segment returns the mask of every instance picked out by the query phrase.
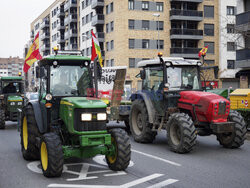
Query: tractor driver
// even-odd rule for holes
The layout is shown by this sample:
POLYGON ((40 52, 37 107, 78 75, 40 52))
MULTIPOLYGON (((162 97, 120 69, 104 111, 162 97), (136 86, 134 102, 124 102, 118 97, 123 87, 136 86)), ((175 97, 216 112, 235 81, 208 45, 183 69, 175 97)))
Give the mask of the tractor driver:
POLYGON ((67 75, 61 75, 58 83, 53 86, 52 93, 54 95, 60 96, 71 95, 72 88, 70 87, 68 82, 67 79, 67 75))
POLYGON ((16 93, 16 88, 13 83, 9 83, 8 85, 3 88, 3 92, 4 94, 11 93, 16 93))

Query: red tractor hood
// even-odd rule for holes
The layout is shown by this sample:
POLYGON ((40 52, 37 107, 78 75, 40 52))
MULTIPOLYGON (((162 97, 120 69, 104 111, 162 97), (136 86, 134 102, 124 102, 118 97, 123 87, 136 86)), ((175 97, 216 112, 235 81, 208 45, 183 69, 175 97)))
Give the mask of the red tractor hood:
POLYGON ((194 111, 194 109, 198 120, 202 122, 223 122, 227 121, 228 113, 229 115, 230 106, 230 102, 226 99, 225 98, 215 94, 207 92, 195 91, 184 91, 180 92, 180 96, 181 96, 178 102, 178 107, 182 109, 186 109, 190 111, 191 111, 193 118, 195 117, 194 111))

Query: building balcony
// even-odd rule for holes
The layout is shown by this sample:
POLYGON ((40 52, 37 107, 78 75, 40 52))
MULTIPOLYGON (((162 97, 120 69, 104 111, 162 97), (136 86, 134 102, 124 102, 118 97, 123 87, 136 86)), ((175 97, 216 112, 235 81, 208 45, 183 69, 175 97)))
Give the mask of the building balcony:
POLYGON ((170 20, 181 20, 198 21, 202 21, 203 19, 203 11, 189 10, 184 10, 176 9, 172 9, 174 10, 170 10, 170 20))
POLYGON ((78 50, 78 48, 77 43, 74 43, 70 44, 66 46, 65 45, 65 50, 78 50))
POLYGON ((43 44, 40 49, 41 51, 42 52, 50 50, 50 45, 48 44, 43 44))
POLYGON ((59 24, 58 23, 57 28, 58 31, 63 30, 65 29, 65 25, 63 24, 59 24))
POLYGON ((72 29, 68 30, 67 32, 65 32, 64 36, 66 40, 72 37, 77 37, 77 29, 72 29))
POLYGON ((46 20, 42 22, 40 27, 42 28, 40 29, 44 29, 50 26, 50 24, 48 20, 46 20))
POLYGON ((104 23, 104 15, 102 14, 98 14, 96 15, 92 18, 92 22, 91 25, 94 26, 99 25, 103 25, 104 23))
POLYGON ((246 12, 236 15, 236 25, 235 27, 237 31, 250 31, 250 11, 246 12))
POLYGON ((236 68, 250 68, 250 48, 244 48, 246 49, 237 50, 236 53, 236 68))
POLYGON ((177 48, 170 48, 170 56, 173 57, 177 57, 192 58, 198 58, 198 54, 201 49, 199 48, 181 48, 175 47, 177 48))
POLYGON ((188 2, 201 3, 204 1, 202 0, 170 0, 170 2, 188 2))
POLYGON ((94 9, 98 7, 104 7, 104 0, 92 0, 91 8, 94 9))
POLYGON ((72 7, 73 8, 77 8, 77 0, 71 0, 67 1, 64 5, 64 12, 71 8, 72 7))
POLYGON ((42 41, 50 38, 50 37, 49 33, 44 33, 41 35, 41 39, 42 41))
POLYGON ((203 30, 191 29, 171 29, 170 32, 170 39, 188 39, 199 40, 203 39, 203 30))
POLYGON ((64 36, 59 37, 57 39, 57 43, 62 44, 60 43, 65 43, 66 40, 65 40, 64 36))
POLYGON ((72 14, 70 15, 64 19, 64 24, 67 25, 72 22, 78 23, 77 22, 77 15, 76 14, 72 14))
POLYGON ((64 9, 60 9, 60 11, 57 15, 57 18, 60 18, 65 16, 65 14, 64 9))
POLYGON ((103 32, 98 32, 97 31, 96 36, 99 42, 104 42, 105 40, 105 33, 103 32))

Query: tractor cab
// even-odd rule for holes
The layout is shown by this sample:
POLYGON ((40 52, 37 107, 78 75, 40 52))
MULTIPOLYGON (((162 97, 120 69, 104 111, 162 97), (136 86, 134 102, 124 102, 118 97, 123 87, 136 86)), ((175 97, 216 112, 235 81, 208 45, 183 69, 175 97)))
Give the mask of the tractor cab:
POLYGON ((1 108, 0 113, 0 128, 4 129, 5 125, 5 121, 17 121, 18 115, 18 109, 21 109, 23 105, 24 89, 24 84, 22 78, 23 77, 1 77, 0 80, 0 104, 1 108))

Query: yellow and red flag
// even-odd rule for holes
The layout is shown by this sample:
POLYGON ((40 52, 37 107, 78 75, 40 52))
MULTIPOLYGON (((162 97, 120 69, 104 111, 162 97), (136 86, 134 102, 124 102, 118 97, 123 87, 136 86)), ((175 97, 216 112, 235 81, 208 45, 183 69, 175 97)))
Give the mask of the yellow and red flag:
POLYGON ((208 45, 206 46, 200 50, 199 54, 198 55, 199 57, 207 55, 206 54, 208 49, 208 45))
POLYGON ((23 69, 25 73, 27 72, 32 65, 32 64, 38 60, 42 59, 42 56, 40 55, 39 48, 39 31, 35 37, 34 41, 31 46, 26 56, 24 65, 23 69))

